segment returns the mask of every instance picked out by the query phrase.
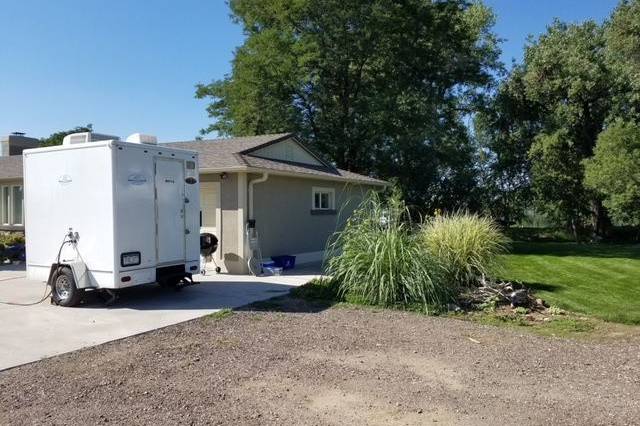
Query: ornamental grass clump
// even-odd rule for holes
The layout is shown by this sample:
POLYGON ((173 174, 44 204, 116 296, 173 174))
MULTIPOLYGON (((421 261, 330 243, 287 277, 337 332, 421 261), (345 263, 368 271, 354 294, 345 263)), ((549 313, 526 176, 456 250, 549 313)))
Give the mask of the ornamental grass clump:
POLYGON ((442 285, 437 273, 438 268, 434 266, 427 256, 411 222, 406 206, 399 196, 395 195, 385 202, 378 193, 372 193, 354 213, 348 221, 343 231, 336 233, 328 248, 329 258, 325 272, 337 283, 340 296, 366 304, 389 306, 401 305, 406 306, 418 305, 426 311, 440 308, 450 301, 452 295, 446 287, 442 285))
POLYGON ((477 283, 492 274, 498 266, 498 255, 506 251, 507 239, 492 219, 474 214, 458 212, 453 214, 437 216, 425 222, 422 227, 421 234, 426 253, 435 262, 439 265, 445 278, 450 285, 457 288, 466 287, 477 283))

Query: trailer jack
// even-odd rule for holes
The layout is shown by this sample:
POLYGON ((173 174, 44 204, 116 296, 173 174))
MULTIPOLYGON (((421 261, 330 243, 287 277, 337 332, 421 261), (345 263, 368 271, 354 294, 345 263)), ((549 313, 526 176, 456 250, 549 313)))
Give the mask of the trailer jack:
POLYGON ((109 297, 103 297, 105 307, 106 306, 110 306, 114 304, 118 298, 118 295, 114 290, 110 289, 102 289, 101 295, 103 294, 109 297))

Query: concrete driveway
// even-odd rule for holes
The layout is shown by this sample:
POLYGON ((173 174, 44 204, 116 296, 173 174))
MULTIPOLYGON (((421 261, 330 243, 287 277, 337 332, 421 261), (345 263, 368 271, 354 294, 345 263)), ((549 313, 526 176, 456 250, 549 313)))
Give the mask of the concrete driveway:
MULTIPOLYGON (((257 277, 236 275, 214 274, 194 277, 200 284, 186 288, 179 292, 153 285, 140 286, 123 291, 118 301, 109 308, 96 298, 92 298, 80 307, 66 308, 50 305, 49 299, 35 306, 20 306, 0 304, 0 370, 86 347, 96 345, 203 316, 225 308, 234 308, 283 294, 296 286, 302 285, 318 275, 319 268, 300 268, 282 276, 257 277)), ((45 287, 44 283, 26 280, 23 266, 1 265, 0 270, 0 302, 10 302, 27 303, 37 301, 44 295, 45 287)))

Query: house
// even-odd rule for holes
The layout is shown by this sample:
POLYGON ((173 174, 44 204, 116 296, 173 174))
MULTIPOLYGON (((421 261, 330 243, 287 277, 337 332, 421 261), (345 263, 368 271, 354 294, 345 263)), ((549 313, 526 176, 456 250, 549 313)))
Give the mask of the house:
MULTIPOLYGON (((277 255, 296 255, 297 264, 316 262, 322 259, 327 240, 335 231, 341 227, 369 190, 383 188, 387 183, 370 177, 338 169, 316 154, 291 133, 212 140, 173 142, 166 145, 199 151, 202 232, 212 232, 219 240, 219 247, 214 255, 217 263, 223 270, 233 273, 248 273, 246 261, 248 250, 245 234, 248 220, 255 220, 262 255, 265 259, 277 255)), ((22 230, 22 156, 0 156, 0 194, 9 194, 0 205, 3 219, 0 230, 22 230)))
POLYGON ((24 132, 14 132, 6 136, 0 136, 0 157, 12 155, 20 155, 24 149, 35 148, 40 145, 40 141, 36 138, 26 137, 24 132))
POLYGON ((24 219, 23 208, 22 167, 22 151, 25 149, 38 147, 40 143, 38 139, 26 137, 20 132, 15 132, 6 136, 0 136, 0 231, 5 230, 23 230, 23 223, 24 219), (6 176, 9 179, 2 179, 6 176))

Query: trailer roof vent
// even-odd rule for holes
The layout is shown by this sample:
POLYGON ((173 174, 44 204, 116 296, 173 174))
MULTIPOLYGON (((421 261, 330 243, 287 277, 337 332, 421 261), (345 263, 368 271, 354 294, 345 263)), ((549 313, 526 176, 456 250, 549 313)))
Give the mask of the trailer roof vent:
POLYGON ((126 138, 126 142, 144 144, 156 145, 157 143, 157 137, 152 135, 148 135, 139 133, 134 133, 126 138))
POLYGON ((119 137, 111 135, 100 134, 91 132, 83 132, 81 133, 73 133, 68 135, 63 138, 63 145, 69 145, 101 141, 110 140, 119 140, 119 137))

